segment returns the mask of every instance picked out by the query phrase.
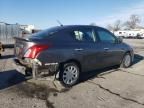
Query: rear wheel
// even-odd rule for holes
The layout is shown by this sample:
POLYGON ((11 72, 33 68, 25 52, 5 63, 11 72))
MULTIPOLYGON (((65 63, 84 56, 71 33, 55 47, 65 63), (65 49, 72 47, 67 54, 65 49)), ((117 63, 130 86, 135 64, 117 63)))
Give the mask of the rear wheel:
POLYGON ((126 53, 124 56, 120 67, 125 68, 126 68, 130 67, 132 63, 132 59, 130 53, 126 53))
POLYGON ((66 87, 70 87, 74 85, 78 82, 79 78, 79 76, 80 70, 77 64, 72 62, 71 63, 67 63, 63 65, 61 70, 60 73, 60 80, 62 84, 66 87))

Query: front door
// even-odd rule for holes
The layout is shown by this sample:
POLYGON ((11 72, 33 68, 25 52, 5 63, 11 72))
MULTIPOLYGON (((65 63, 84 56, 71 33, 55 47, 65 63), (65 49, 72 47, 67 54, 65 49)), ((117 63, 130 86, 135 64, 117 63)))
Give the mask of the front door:
POLYGON ((118 64, 121 58, 121 49, 119 48, 119 44, 117 43, 117 39, 112 33, 105 29, 101 28, 97 28, 96 31, 97 36, 98 34, 99 40, 99 45, 101 48, 102 52, 102 56, 101 60, 102 62, 101 67, 105 67, 114 65, 118 64))

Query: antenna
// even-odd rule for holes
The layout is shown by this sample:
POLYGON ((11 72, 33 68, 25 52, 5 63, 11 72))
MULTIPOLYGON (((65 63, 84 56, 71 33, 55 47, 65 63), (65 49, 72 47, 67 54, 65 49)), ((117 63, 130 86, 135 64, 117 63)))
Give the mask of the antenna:
POLYGON ((64 26, 63 25, 58 19, 57 22, 60 26, 64 26))

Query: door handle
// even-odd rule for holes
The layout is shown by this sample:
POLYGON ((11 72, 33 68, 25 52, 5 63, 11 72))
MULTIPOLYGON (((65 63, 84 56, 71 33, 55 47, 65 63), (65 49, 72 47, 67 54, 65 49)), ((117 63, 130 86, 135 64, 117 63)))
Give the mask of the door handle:
POLYGON ((109 48, 104 48, 104 50, 109 50, 109 48))
POLYGON ((73 50, 77 51, 82 51, 84 49, 80 48, 77 48, 73 50))

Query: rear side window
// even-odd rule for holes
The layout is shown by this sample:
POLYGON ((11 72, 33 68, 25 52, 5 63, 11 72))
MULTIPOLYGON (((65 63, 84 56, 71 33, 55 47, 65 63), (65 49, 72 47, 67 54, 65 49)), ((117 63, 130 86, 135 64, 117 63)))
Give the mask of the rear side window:
POLYGON ((98 31, 97 29, 97 32, 99 36, 101 42, 105 42, 114 43, 116 39, 115 38, 112 33, 111 33, 108 31, 103 29, 99 29, 98 31))
POLYGON ((95 42, 96 41, 94 33, 92 29, 86 29, 84 30, 75 30, 72 32, 73 38, 74 38, 78 41, 91 42, 95 42))

